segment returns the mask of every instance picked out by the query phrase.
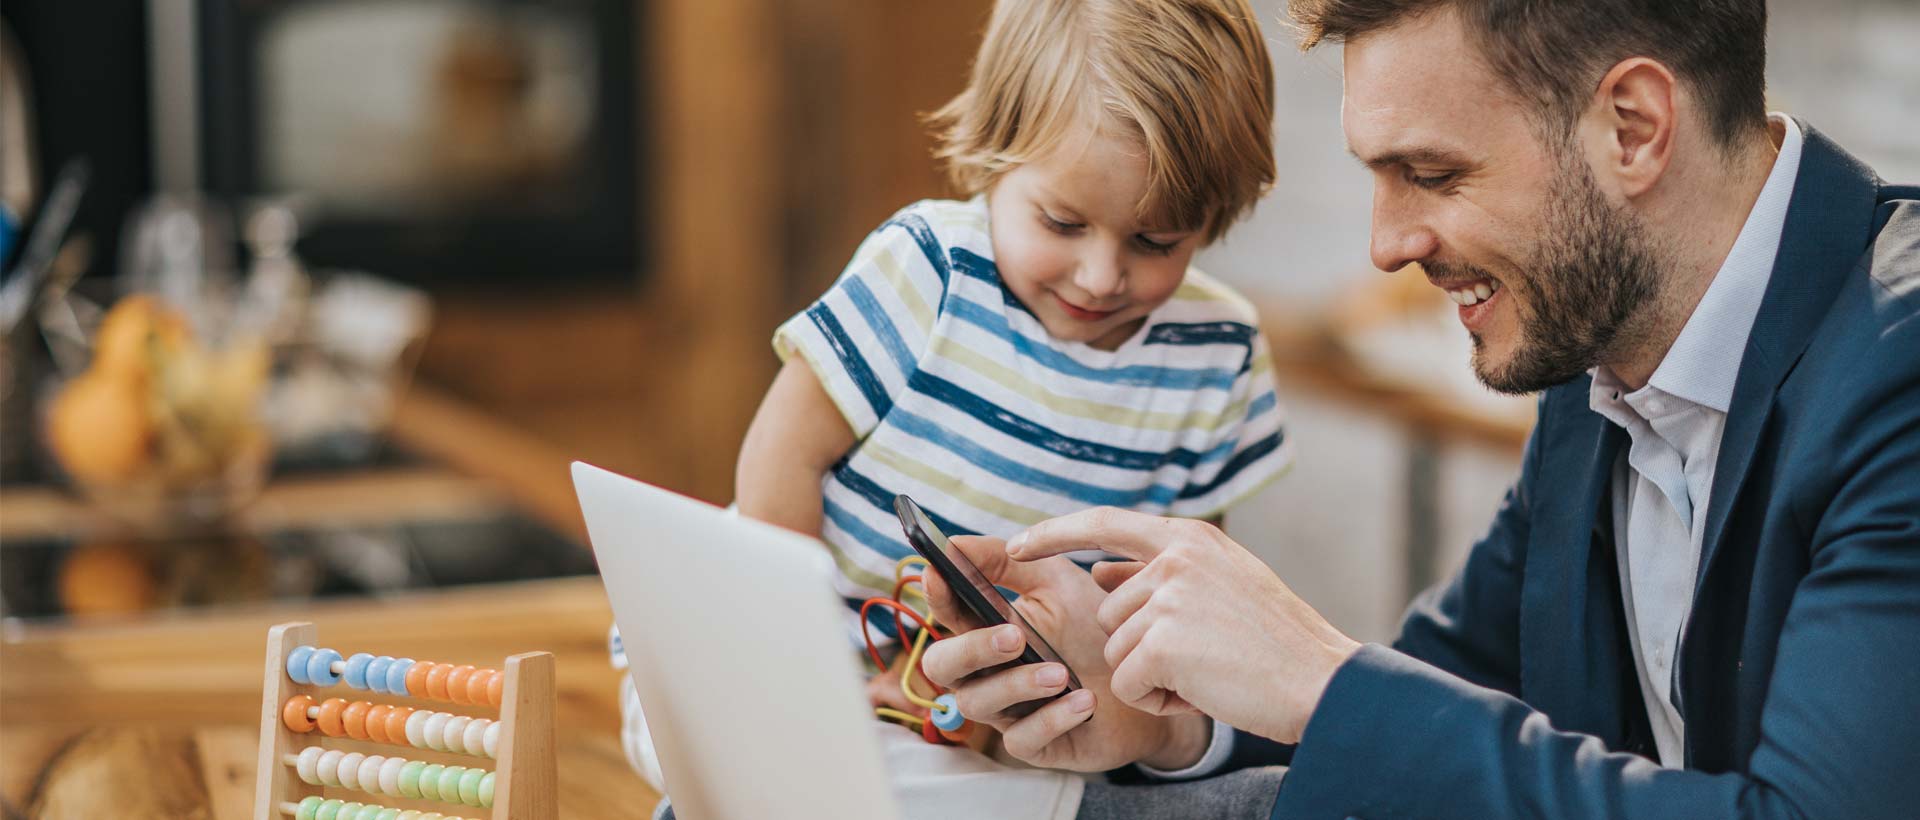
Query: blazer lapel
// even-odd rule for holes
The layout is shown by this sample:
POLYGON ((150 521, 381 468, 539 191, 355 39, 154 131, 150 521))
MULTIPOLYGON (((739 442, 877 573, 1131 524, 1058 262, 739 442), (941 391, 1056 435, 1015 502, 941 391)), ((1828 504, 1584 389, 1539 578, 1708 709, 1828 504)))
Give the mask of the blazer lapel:
POLYGON ((1776 393, 1809 342, 1846 276, 1868 244, 1879 181, 1872 171, 1804 122, 1797 121, 1804 137, 1800 167, 1783 229, 1783 237, 1763 300, 1743 354, 1715 468, 1694 595, 1696 603, 1722 547, 1731 511, 1736 507, 1776 393))
POLYGON ((1600 525, 1601 517, 1612 515, 1601 503, 1608 497, 1614 466, 1625 434, 1588 408, 1590 378, 1584 377, 1554 389, 1541 420, 1546 432, 1534 520, 1527 547, 1521 622, 1523 699, 1550 716, 1556 728, 1599 736, 1613 749, 1624 743, 1621 707, 1625 699, 1616 693, 1621 679, 1621 602, 1611 578, 1618 573, 1611 544, 1595 548, 1597 537, 1611 529, 1600 525))

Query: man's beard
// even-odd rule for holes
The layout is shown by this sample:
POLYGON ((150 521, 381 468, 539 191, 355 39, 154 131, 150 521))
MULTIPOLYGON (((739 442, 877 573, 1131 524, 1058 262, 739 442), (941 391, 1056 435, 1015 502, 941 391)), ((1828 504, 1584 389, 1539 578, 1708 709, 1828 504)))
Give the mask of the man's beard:
POLYGON ((1541 244, 1520 276, 1494 277, 1479 268, 1432 263, 1425 266, 1430 273, 1444 277, 1457 270, 1466 278, 1499 278, 1518 308, 1518 337, 1510 360, 1501 365, 1487 361, 1482 338, 1474 334, 1473 369, 1478 380, 1495 391, 1514 395, 1537 392, 1568 381, 1598 365, 1607 356, 1632 343, 1651 319, 1660 280, 1660 265, 1644 226, 1632 212, 1607 202, 1583 161, 1572 155, 1564 161, 1550 196, 1541 244))

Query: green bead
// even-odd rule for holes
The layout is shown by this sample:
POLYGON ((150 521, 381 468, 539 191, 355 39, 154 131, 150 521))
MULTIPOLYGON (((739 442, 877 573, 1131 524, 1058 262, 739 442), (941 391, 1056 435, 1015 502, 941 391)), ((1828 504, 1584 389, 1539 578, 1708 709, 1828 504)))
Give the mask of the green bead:
POLYGON ((323 798, 316 796, 310 796, 305 798, 299 803, 296 815, 296 820, 316 820, 316 814, 319 807, 324 802, 323 798))
POLYGON ((422 797, 420 786, 421 773, 427 764, 421 761, 415 760, 404 764, 400 772, 399 783, 398 783, 402 796, 410 798, 418 798, 422 797))
POLYGON ((384 808, 376 815, 375 820, 397 820, 401 812, 399 809, 391 808, 384 808))
POLYGON ((477 768, 469 768, 462 774, 458 786, 458 790, 461 802, 469 806, 479 807, 479 783, 487 772, 477 768))
POLYGON ((383 811, 383 807, 372 804, 362 804, 356 815, 355 820, 378 820, 379 814, 383 811))
POLYGON ((362 804, 349 801, 342 804, 339 808, 337 816, 337 820, 357 820, 358 811, 362 804))
POLYGON ((430 763, 425 766, 420 775, 418 787, 422 798, 432 800, 441 799, 438 786, 441 774, 446 767, 441 764, 430 763))
POLYGON ((420 771, 427 766, 419 760, 407 760, 406 766, 399 766, 399 797, 420 797, 420 771))
POLYGON ((337 813, 342 804, 336 800, 325 800, 319 805, 315 811, 315 820, 337 820, 337 813))
POLYGON ((482 777, 478 788, 479 806, 485 808, 492 808, 494 803, 494 796, 496 773, 488 772, 482 777))
POLYGON ((453 766, 448 766, 441 773, 438 786, 439 800, 447 802, 460 802, 460 780, 467 767, 453 766))

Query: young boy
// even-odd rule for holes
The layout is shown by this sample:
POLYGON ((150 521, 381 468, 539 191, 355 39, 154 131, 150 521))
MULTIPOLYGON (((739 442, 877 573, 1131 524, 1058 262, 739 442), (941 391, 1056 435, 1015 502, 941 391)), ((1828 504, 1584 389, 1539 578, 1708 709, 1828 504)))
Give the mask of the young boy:
POLYGON ((1266 351, 1253 310, 1230 289, 1188 266, 1195 251, 1220 237, 1273 180, 1270 66, 1252 13, 1243 2, 1137 2, 1003 2, 996 10, 966 90, 933 117, 954 183, 973 198, 911 204, 871 233, 830 291, 777 330, 773 345, 785 362, 748 431, 735 478, 739 510, 747 515, 821 537, 836 553, 839 592, 853 603, 891 591, 894 562, 910 553, 891 506, 895 493, 910 494, 946 533, 1008 536, 1044 519, 1100 505, 1214 520, 1283 467, 1283 440, 1266 351))
MULTIPOLYGON (((911 204, 873 231, 827 294, 778 329, 772 342, 784 363, 747 433, 736 474, 739 512, 821 538, 835 554, 837 590, 855 611, 866 597, 890 594, 895 562, 911 554, 891 505, 897 492, 913 497, 945 533, 1009 536, 1041 520, 1100 505, 1214 520, 1280 472, 1287 456, 1265 342, 1250 305, 1230 289, 1188 265, 1195 251, 1219 239, 1274 181, 1271 67, 1254 14, 1244 0, 1003 0, 997 5, 965 90, 931 118, 954 184, 972 198, 911 204)), ((883 615, 872 626, 890 633, 893 618, 883 615)))

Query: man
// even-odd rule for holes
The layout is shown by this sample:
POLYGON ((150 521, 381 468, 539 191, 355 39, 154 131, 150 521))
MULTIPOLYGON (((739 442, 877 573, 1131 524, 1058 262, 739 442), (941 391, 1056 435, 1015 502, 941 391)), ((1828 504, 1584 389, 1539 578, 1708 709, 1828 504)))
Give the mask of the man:
MULTIPOLYGON (((1414 265, 1459 303, 1482 381, 1505 392, 1545 391, 1519 479, 1460 573, 1416 602, 1392 648, 1360 645, 1331 627, 1255 558, 1209 525, 1100 510, 1040 524, 1007 543, 969 538, 962 545, 997 582, 1023 592, 1022 611, 1054 640, 1089 691, 1054 700, 1022 717, 1007 707, 1059 693, 1053 665, 994 669, 1021 651, 1010 627, 971 631, 933 645, 924 662, 934 680, 955 687, 964 713, 1000 728, 1009 752, 1040 765, 1097 770, 1135 761, 1195 764, 1171 776, 1199 776, 1257 763, 1291 763, 1271 805, 1272 817, 1490 817, 1879 818, 1920 814, 1920 450, 1920 189, 1889 186, 1807 124, 1764 112, 1765 0, 1293 0, 1306 42, 1344 41, 1344 126, 1350 148, 1376 177, 1372 258, 1388 272, 1414 265), (1093 546, 1138 560, 1098 567, 1092 582, 1051 555, 1093 546)), ((940 617, 961 624, 942 587, 930 582, 940 617)))

